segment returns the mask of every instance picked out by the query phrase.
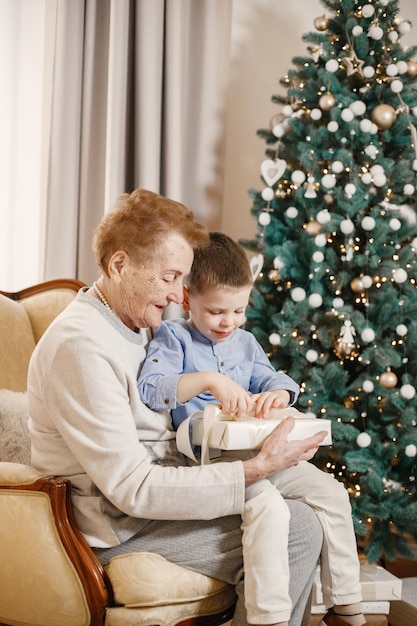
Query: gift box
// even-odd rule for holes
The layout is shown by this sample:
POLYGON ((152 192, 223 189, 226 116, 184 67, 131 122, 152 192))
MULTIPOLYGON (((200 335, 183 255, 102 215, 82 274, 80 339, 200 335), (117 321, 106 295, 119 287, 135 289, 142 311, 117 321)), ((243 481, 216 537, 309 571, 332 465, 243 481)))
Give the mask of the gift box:
POLYGON ((390 603, 389 620, 389 624, 392 626, 402 626, 407 625, 411 626, 417 624, 417 577, 411 577, 402 579, 402 599, 390 603))
MULTIPOLYGON (((236 419, 229 415, 219 412, 209 427, 207 442, 209 448, 224 450, 246 450, 259 449, 265 440, 283 419, 291 415, 295 418, 294 427, 287 439, 305 439, 321 431, 326 431, 326 436, 320 445, 328 445, 332 444, 331 431, 331 420, 318 418, 309 418, 295 409, 271 409, 271 418, 266 420, 255 418, 249 415, 236 419)), ((207 429, 203 417, 193 417, 191 424, 193 445, 201 445, 207 429)))
MULTIPOLYGON (((369 626, 388 626, 389 623, 387 615, 383 614, 365 614, 366 621, 369 626)), ((311 616, 310 626, 319 626, 323 617, 324 617, 325 613, 314 615, 311 616)), ((404 624, 401 625, 404 626, 404 624)))
MULTIPOLYGON (((390 601, 379 601, 377 602, 361 602, 363 611, 364 614, 388 615, 390 610, 390 601)), ((324 605, 312 605, 311 610, 311 614, 325 614, 327 610, 324 605)))
MULTIPOLYGON (((360 578, 363 602, 388 601, 401 599, 402 589, 402 581, 398 578, 380 566, 362 561, 360 567, 360 578)), ((313 605, 319 605, 323 604, 323 598, 320 579, 320 571, 318 567, 313 586, 313 592, 312 601, 313 605)))

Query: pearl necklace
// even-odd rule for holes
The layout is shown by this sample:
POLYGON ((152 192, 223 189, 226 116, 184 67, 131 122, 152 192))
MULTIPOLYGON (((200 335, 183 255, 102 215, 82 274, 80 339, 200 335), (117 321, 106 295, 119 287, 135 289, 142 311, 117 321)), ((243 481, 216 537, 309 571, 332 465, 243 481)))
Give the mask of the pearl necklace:
POLYGON ((102 304, 112 313, 113 313, 113 311, 104 295, 98 287, 96 282, 94 282, 93 285, 94 290, 102 304))

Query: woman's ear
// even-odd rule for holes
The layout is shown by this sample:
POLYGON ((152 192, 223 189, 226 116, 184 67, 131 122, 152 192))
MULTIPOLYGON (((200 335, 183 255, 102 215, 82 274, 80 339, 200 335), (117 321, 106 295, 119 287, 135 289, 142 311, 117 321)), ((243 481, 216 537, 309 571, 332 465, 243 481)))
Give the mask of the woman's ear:
POLYGON ((109 261, 108 268, 110 277, 116 280, 116 282, 120 282, 123 274, 129 266, 129 257, 127 253, 122 250, 114 252, 109 261))
POLYGON ((184 311, 190 311, 189 299, 189 295, 188 288, 184 286, 183 289, 183 299, 182 306, 184 311))

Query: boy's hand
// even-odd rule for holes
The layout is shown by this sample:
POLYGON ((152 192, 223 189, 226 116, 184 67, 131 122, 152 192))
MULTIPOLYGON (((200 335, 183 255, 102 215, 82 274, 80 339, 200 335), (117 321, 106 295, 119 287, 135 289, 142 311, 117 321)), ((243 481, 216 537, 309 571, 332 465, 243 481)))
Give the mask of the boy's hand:
POLYGON ((233 381, 228 377, 222 374, 214 373, 210 378, 210 384, 207 388, 211 393, 219 402, 221 406, 221 410, 225 413, 234 415, 239 418, 249 412, 254 406, 253 396, 242 388, 239 384, 233 381))
POLYGON ((290 400, 290 393, 286 390, 278 390, 268 391, 253 395, 252 398, 255 402, 255 411, 254 413, 255 417, 268 420, 270 408, 283 408, 287 407, 290 400))

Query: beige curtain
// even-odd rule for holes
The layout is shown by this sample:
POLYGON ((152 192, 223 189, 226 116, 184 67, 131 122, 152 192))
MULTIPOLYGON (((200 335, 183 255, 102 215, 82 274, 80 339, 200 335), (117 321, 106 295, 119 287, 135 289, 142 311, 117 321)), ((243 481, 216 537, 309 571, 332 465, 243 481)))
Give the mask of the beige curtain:
POLYGON ((223 129, 230 48, 232 0, 57 0, 50 152, 49 158, 44 279, 73 275, 90 284, 97 272, 91 249, 91 233, 104 213, 112 209, 119 194, 137 187, 145 187, 187 204, 208 227, 219 227, 222 187, 223 129))

